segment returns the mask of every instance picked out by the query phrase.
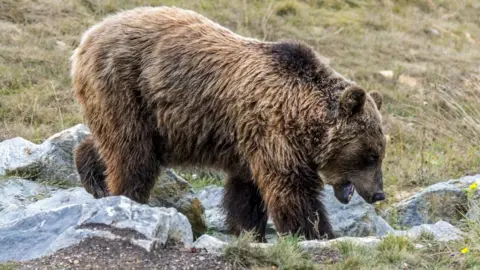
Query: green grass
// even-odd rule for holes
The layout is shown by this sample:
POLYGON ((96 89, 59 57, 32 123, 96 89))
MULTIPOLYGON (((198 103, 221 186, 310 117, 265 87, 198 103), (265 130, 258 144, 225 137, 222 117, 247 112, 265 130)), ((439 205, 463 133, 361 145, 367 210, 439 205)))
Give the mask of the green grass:
POLYGON ((223 251, 224 258, 236 267, 250 269, 328 269, 335 270, 380 269, 480 269, 479 231, 480 226, 477 220, 470 231, 470 235, 464 241, 448 243, 435 242, 430 234, 424 234, 414 242, 405 237, 388 235, 378 245, 370 247, 358 245, 352 242, 343 241, 328 249, 317 251, 312 254, 305 253, 298 245, 300 239, 290 236, 281 236, 273 246, 261 248, 252 244, 252 234, 246 234, 229 244, 223 251), (464 247, 469 247, 469 252, 464 255, 461 251, 464 247), (416 248, 415 244, 420 244, 423 248, 416 248))
POLYGON ((223 186, 225 176, 219 173, 213 172, 205 172, 197 171, 195 172, 191 170, 185 170, 179 169, 179 175, 183 177, 184 179, 188 181, 194 190, 199 190, 207 186, 213 185, 216 186, 223 186))

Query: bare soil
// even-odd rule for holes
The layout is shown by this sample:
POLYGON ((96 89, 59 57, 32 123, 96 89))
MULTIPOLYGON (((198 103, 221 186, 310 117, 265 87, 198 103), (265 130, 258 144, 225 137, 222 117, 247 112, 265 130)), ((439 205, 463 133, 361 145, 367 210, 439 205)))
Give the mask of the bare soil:
POLYGON ((17 269, 100 269, 104 270, 111 269, 170 269, 174 270, 203 269, 215 270, 216 269, 233 269, 230 264, 217 255, 209 254, 200 250, 196 250, 173 248, 167 248, 157 253, 151 253, 141 248, 126 242, 118 240, 108 240, 100 238, 90 238, 75 246, 63 249, 52 255, 19 264, 17 269))

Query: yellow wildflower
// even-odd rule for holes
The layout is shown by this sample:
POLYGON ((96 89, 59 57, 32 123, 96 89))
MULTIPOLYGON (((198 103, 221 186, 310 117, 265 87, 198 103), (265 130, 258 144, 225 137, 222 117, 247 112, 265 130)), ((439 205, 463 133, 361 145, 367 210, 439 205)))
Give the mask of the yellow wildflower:
POLYGON ((469 186, 469 188, 471 191, 475 191, 477 189, 478 185, 478 184, 479 183, 475 182, 469 186))
POLYGON ((469 248, 467 247, 466 247, 460 251, 462 252, 460 253, 465 254, 469 252, 469 248))

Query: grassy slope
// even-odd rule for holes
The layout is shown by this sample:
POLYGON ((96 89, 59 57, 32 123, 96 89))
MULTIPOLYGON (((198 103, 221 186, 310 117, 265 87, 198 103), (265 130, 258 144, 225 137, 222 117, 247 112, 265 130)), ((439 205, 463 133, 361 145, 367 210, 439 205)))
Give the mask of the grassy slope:
POLYGON ((385 95, 384 116, 385 126, 390 138, 384 172, 386 189, 396 201, 412 190, 439 181, 469 173, 480 171, 480 114, 476 106, 480 101, 480 49, 480 3, 475 0, 396 0, 301 0, 271 1, 186 0, 182 1, 126 0, 0 0, 0 139, 21 136, 38 142, 55 132, 82 121, 80 108, 73 98, 69 76, 69 56, 77 44, 83 31, 106 15, 120 10, 142 5, 172 4, 198 11, 241 34, 267 40, 291 38, 305 40, 331 61, 331 66, 369 90, 378 89, 385 95), (393 79, 386 79, 377 73, 381 70, 393 70, 393 79))

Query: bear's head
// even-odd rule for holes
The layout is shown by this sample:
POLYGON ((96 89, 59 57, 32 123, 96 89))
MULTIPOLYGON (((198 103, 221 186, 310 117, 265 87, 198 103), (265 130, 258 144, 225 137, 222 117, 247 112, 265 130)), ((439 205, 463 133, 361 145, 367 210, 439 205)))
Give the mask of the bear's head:
POLYGON ((319 169, 320 174, 325 182, 333 186, 336 198, 341 202, 345 204, 349 202, 355 190, 367 203, 373 203, 386 199, 383 191, 382 164, 385 154, 386 142, 382 127, 382 120, 379 110, 382 103, 382 97, 380 93, 373 91, 368 93, 360 87, 354 85, 346 88, 339 97, 333 124, 328 131, 328 143, 329 153, 319 169))

